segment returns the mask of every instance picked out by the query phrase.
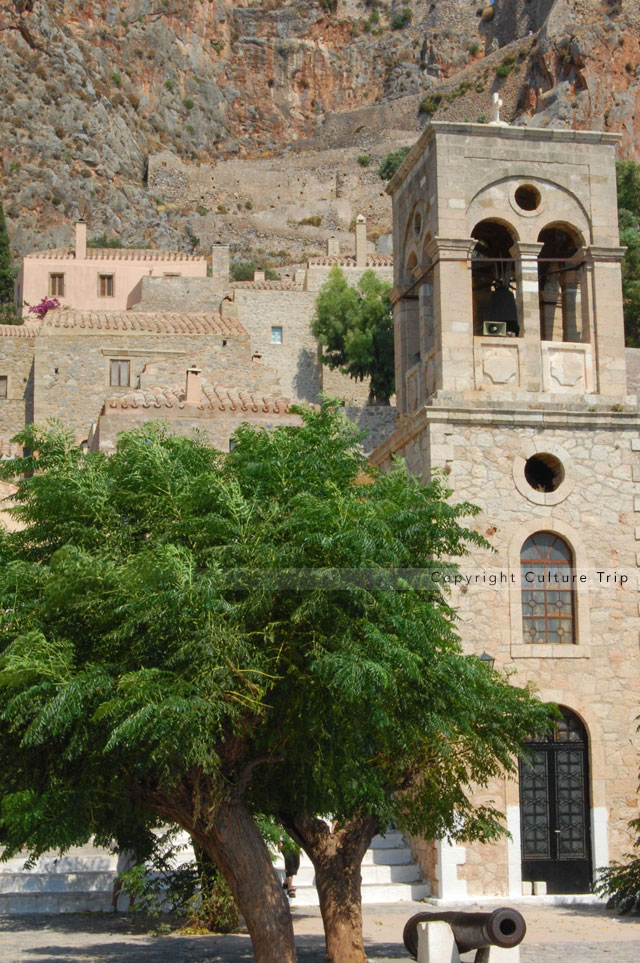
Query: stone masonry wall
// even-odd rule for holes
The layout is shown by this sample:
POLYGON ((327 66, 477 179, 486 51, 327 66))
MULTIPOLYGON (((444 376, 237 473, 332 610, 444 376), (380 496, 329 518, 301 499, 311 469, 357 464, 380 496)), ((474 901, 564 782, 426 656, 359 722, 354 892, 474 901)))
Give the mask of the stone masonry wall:
MULTIPOLYGON (((461 572, 472 577, 503 573, 516 579, 500 588, 482 581, 452 590, 451 601, 459 616, 458 628, 465 651, 479 653, 486 649, 496 660, 496 666, 514 670, 513 684, 534 683, 542 699, 567 706, 583 720, 590 737, 593 868, 622 857, 632 843, 627 823, 637 815, 637 694, 640 689, 638 574, 640 527, 640 421, 636 414, 613 413, 602 409, 598 412, 510 412, 431 409, 422 414, 421 429, 413 434, 410 422, 398 431, 396 443, 381 452, 378 462, 388 463, 389 450, 406 456, 410 470, 428 476, 430 469, 444 468, 455 501, 469 500, 483 510, 468 523, 486 537, 495 552, 477 550, 461 562, 461 572), (576 570, 588 577, 575 593, 577 644, 553 645, 523 644, 519 575, 520 550, 526 538, 537 531, 553 531, 566 540, 574 552, 576 570), (524 480, 524 461, 536 452, 549 452, 561 459, 566 478, 554 493, 537 492, 524 480), (629 582, 612 581, 615 572, 627 574, 629 582), (611 576, 605 583, 599 571, 611 576)), ((497 894, 497 882, 503 895, 518 895, 519 852, 506 842, 491 846, 467 846, 465 865, 458 868, 458 879, 466 882, 468 895, 497 894), (513 867, 507 882, 507 864, 513 867)), ((492 787, 489 795, 518 827, 518 785, 512 780, 492 787)))
POLYGON ((141 387, 182 385, 185 380, 186 369, 194 364, 202 369, 204 379, 230 386, 238 385, 246 389, 280 394, 275 374, 251 360, 249 342, 244 339, 211 335, 159 334, 145 332, 62 329, 39 334, 36 343, 35 374, 35 421, 41 425, 49 418, 59 418, 77 433, 78 441, 86 438, 92 423, 96 421, 105 397, 128 393, 130 387, 116 388, 109 385, 109 359, 129 359, 131 364, 131 387, 136 388, 138 376, 141 387))
POLYGON ((6 442, 25 426, 27 422, 33 420, 30 416, 32 407, 30 397, 32 389, 32 373, 34 342, 32 337, 16 336, 13 332, 7 336, 0 336, 0 375, 7 377, 7 399, 0 399, 0 439, 6 442))
POLYGON ((132 310, 138 312, 181 312, 185 311, 210 313, 217 312, 224 292, 218 282, 211 278, 189 278, 185 277, 167 278, 155 278, 145 275, 135 289, 136 302, 132 304, 132 310))
POLYGON ((318 359, 317 343, 310 330, 316 294, 304 291, 264 290, 237 287, 233 290, 239 320, 249 333, 253 350, 261 353, 265 364, 278 370, 283 396, 313 402, 317 401, 323 385, 323 371, 318 359), (282 328, 282 344, 272 343, 272 330, 274 326, 282 328))

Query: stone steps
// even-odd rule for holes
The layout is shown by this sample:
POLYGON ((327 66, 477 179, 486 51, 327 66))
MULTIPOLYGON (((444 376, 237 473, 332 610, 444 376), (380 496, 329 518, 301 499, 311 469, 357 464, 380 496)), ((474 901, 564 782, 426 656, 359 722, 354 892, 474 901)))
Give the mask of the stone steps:
MULTIPOLYGON (((384 836, 375 837, 363 860, 361 872, 362 878, 361 896, 363 904, 386 903, 421 900, 429 895, 429 885, 421 880, 419 869, 413 862, 411 854, 401 834, 396 832, 390 832, 384 836)), ((301 906, 315 906, 319 903, 317 891, 314 884, 315 875, 313 867, 306 854, 301 854, 300 869, 295 878, 296 895, 295 904, 301 906)), ((284 880, 284 863, 281 858, 276 861, 276 868, 284 880)))
MULTIPOLYGON (((0 914, 69 913, 90 911, 111 912, 113 884, 117 867, 117 855, 88 845, 73 848, 63 856, 44 854, 30 871, 24 869, 24 858, 16 857, 0 865, 0 914)), ((382 903, 421 899, 429 895, 427 884, 421 881, 418 869, 400 833, 390 832, 385 837, 375 837, 362 862, 362 903, 382 903)), ((299 872, 296 877, 296 906, 318 906, 318 896, 314 883, 314 869, 308 858, 303 853, 299 872)), ((184 862, 192 857, 189 849, 179 853, 177 862, 184 862)), ((274 865, 284 880, 284 863, 281 856, 274 865)))

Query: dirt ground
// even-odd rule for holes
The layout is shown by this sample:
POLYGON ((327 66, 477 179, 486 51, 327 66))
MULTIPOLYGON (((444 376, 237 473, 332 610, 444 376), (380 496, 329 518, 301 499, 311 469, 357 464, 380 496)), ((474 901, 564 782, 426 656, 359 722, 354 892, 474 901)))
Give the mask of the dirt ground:
MULTIPOLYGON (((253 958, 248 936, 182 936, 177 933, 156 936, 142 920, 130 915, 79 914, 58 916, 0 917, 0 963, 251 963, 253 958)), ((558 907, 516 902, 527 922, 527 934, 521 948, 521 963, 640 963, 640 920, 617 915, 599 906, 558 907)), ((389 905, 365 907, 364 918, 365 939, 369 961, 383 963, 409 959, 402 943, 402 929, 410 915, 432 908, 424 904, 401 903, 389 905)), ((324 946, 318 910, 293 907, 299 963, 324 963, 324 946)), ((466 909, 493 908, 467 905, 466 909)))

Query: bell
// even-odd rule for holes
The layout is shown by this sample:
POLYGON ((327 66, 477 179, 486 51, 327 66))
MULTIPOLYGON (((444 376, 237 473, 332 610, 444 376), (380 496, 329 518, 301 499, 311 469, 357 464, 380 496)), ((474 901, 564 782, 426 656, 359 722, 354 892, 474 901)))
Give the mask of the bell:
POLYGON ((510 289, 501 286, 498 286, 491 291, 490 299, 488 309, 488 320, 491 322, 501 321, 507 323, 507 331, 512 333, 517 336, 519 332, 519 328, 517 310, 515 298, 510 289))

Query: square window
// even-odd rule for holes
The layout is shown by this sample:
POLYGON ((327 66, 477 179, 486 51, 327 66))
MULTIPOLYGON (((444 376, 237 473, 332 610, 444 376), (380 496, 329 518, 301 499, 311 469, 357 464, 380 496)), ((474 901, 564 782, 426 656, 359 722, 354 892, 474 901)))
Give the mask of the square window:
POLYGON ((8 381, 8 376, 0 376, 0 399, 7 399, 8 381))
POLYGON ((99 297, 114 297, 114 276, 112 275, 101 274, 99 277, 99 297))
POLYGON ((271 344, 283 344, 283 330, 282 326, 271 326, 271 344))
POLYGON ((52 296, 64 296, 64 274, 57 274, 49 274, 49 294, 52 296))
POLYGON ((130 386, 130 362, 127 360, 110 360, 110 385, 118 387, 126 387, 130 386))

